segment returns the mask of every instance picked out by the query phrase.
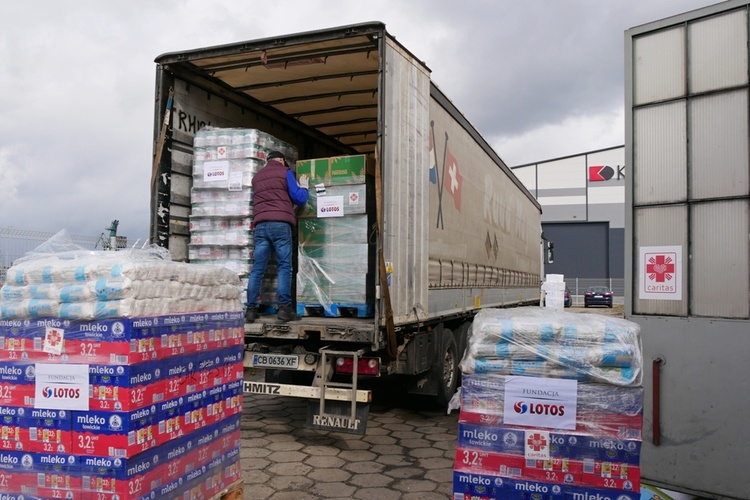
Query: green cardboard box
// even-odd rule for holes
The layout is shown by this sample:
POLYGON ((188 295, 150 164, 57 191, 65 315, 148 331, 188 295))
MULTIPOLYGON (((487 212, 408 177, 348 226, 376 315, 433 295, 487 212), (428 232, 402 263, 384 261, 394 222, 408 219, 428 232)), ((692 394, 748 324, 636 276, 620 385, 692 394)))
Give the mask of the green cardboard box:
POLYGON ((328 186, 323 191, 319 192, 312 186, 309 191, 309 198, 300 215, 302 217, 317 217, 317 206, 318 198, 325 197, 341 197, 344 216, 368 213, 368 210, 372 208, 374 197, 373 192, 374 188, 370 182, 366 184, 358 184, 334 186, 328 186))
POLYGON ((367 155, 352 155, 327 158, 300 160, 296 163, 297 176, 304 174, 310 176, 310 186, 312 190, 315 185, 322 184, 326 186, 356 184, 364 184, 368 175, 374 175, 374 159, 367 155))
POLYGON ((330 218, 304 218, 298 220, 298 240, 300 246, 307 245, 322 245, 348 243, 368 243, 368 235, 369 227, 367 215, 352 215, 350 216, 330 218))

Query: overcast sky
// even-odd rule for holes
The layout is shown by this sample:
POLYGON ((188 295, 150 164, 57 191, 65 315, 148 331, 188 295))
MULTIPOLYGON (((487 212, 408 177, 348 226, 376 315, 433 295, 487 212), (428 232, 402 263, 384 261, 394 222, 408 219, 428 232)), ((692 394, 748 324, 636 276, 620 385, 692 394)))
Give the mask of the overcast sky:
POLYGON ((512 166, 624 144, 624 31, 632 27, 715 3, 711 0, 376 0, 365 2, 350 0, 153 0, 101 1, 26 0, 1 2, 0 12, 0 226, 54 232, 66 228, 71 234, 97 236, 116 218, 120 221, 118 233, 134 241, 149 235, 149 187, 153 148, 155 58, 163 53, 369 21, 384 21, 389 32, 432 69, 432 79, 485 137, 508 165, 512 166))

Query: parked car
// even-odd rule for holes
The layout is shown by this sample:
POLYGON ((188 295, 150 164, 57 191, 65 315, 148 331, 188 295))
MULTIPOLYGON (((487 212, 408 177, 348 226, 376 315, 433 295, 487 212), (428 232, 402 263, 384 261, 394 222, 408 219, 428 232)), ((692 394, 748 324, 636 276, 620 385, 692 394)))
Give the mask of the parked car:
POLYGON ((570 291, 566 286, 564 293, 564 308, 571 307, 572 304, 570 291))
POLYGON ((605 286, 594 286, 587 289, 584 296, 584 306, 588 307, 591 305, 600 305, 612 308, 613 304, 613 295, 609 288, 605 286))

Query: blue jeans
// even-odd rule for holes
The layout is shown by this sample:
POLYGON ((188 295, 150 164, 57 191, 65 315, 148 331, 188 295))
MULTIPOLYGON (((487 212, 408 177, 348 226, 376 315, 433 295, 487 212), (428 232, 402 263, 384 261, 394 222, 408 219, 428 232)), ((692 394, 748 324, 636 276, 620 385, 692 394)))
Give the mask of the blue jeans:
POLYGON ((277 292, 279 306, 291 305, 292 253, 292 228, 288 223, 268 221, 257 224, 254 230, 254 259, 248 283, 247 294, 247 307, 252 308, 257 308, 260 291, 267 264, 272 252, 275 251, 278 268, 278 287, 277 292))

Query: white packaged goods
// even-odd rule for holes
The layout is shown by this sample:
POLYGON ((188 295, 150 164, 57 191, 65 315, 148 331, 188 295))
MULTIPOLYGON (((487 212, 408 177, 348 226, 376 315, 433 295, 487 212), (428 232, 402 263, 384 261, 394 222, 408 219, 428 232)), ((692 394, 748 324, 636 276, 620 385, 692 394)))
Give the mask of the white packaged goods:
MULTIPOLYGON (((264 167, 267 154, 274 149, 284 154, 289 164, 294 166, 298 155, 295 147, 264 132, 254 129, 205 127, 195 134, 194 142, 191 199, 189 260, 193 262, 215 267, 222 267, 242 278, 248 277, 252 267, 254 246, 253 231, 252 180, 255 174, 264 167)), ((271 293, 264 281, 261 291, 271 293)), ((243 303, 245 302, 243 285, 240 295, 243 303)), ((276 302, 275 296, 270 302, 276 302)))
POLYGON ((0 290, 0 319, 14 319, 45 317, 58 317, 66 319, 95 319, 195 312, 241 311, 239 280, 235 273, 220 267, 172 262, 163 249, 152 247, 145 249, 133 249, 116 252, 92 251, 82 249, 57 252, 36 251, 17 261, 7 272, 6 282, 0 290))
POLYGON ((464 373, 489 373, 543 377, 573 378, 582 381, 597 381, 622 386, 640 386, 642 362, 640 330, 637 324, 623 319, 593 314, 577 314, 549 308, 532 307, 509 309, 483 309, 475 317, 466 353, 460 367, 464 373))

